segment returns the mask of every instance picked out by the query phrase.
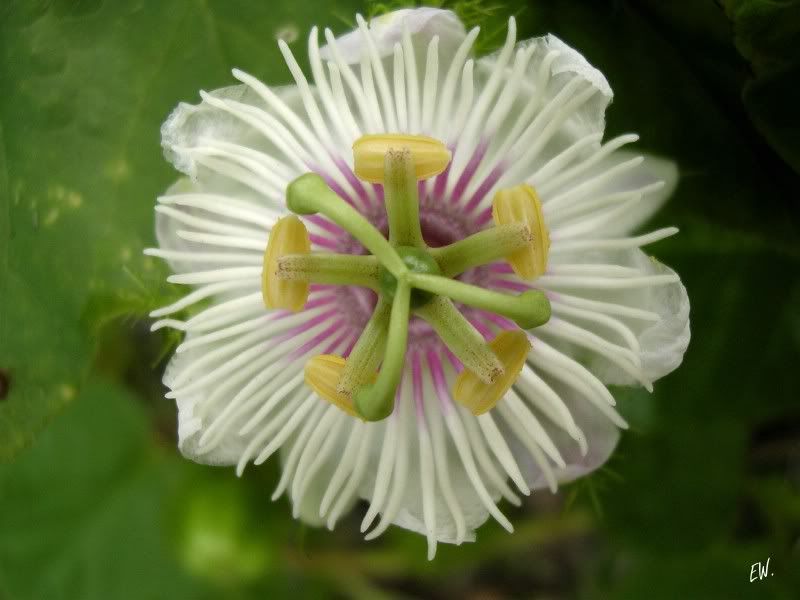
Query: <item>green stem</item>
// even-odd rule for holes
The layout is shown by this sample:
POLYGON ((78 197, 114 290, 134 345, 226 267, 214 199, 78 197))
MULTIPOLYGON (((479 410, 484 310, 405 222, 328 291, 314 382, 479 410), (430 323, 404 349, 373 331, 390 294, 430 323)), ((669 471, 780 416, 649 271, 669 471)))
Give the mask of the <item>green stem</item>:
POLYGON ((399 281, 392 305, 386 351, 378 378, 373 385, 366 385, 357 390, 354 396, 354 405, 358 413, 367 421, 379 421, 389 416, 394 408, 395 395, 403 369, 408 337, 408 328, 410 301, 410 286, 404 278, 399 281))
POLYGON ((277 275, 280 279, 332 285, 354 285, 377 290, 379 266, 377 259, 373 256, 350 255, 329 253, 313 253, 309 254, 297 254, 284 256, 279 259, 277 275))
POLYGON ((369 382, 374 374, 385 351, 387 331, 392 304, 386 301, 383 297, 379 297, 378 302, 369 320, 347 359, 337 387, 337 392, 351 396, 353 392, 369 382))
POLYGON ((412 286, 425 290, 434 294, 446 296, 456 301, 510 318, 520 327, 524 329, 529 329, 542 325, 550 319, 550 303, 546 296, 540 291, 530 290, 516 296, 484 289, 455 280, 445 278, 441 276, 409 273, 408 280, 412 286))
POLYGON ((297 178, 288 185, 286 195, 287 206, 291 211, 301 215, 321 213, 359 240, 380 262, 384 267, 396 277, 400 278, 407 270, 406 266, 383 235, 358 212, 334 192, 319 175, 308 173, 297 178))
POLYGON ((449 299, 438 295, 433 301, 415 311, 416 314, 430 324, 445 344, 464 365, 469 370, 473 372, 484 382, 488 384, 493 382, 503 371, 503 365, 484 338, 453 304, 449 299))
POLYGON ((424 244, 420 228, 418 188, 413 157, 410 151, 407 149, 402 151, 395 151, 391 150, 386 153, 384 161, 384 200, 388 218, 389 230, 389 241, 394 246, 411 246, 423 248, 424 244))
POLYGON ((470 268, 490 263, 505 258, 514 252, 523 248, 532 241, 530 230, 524 223, 512 223, 486 229, 445 247, 430 250, 445 277, 454 277, 470 268))

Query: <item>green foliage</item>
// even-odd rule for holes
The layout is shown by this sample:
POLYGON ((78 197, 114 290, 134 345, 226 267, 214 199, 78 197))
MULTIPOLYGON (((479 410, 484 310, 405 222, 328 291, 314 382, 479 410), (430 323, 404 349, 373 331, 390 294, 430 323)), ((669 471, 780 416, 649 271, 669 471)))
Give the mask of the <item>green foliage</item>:
MULTIPOLYGON (((10 392, 0 406, 0 460, 10 458, 74 398, 91 365, 98 328, 112 319, 141 317, 161 303, 167 303, 174 292, 163 283, 167 271, 161 262, 142 255, 142 249, 153 244, 153 202, 176 176, 160 150, 159 125, 179 101, 197 101, 199 88, 211 89, 233 83, 228 69, 236 66, 273 82, 290 78, 275 42, 276 36, 304 35, 320 14, 313 2, 294 3, 164 2, 65 2, 10 2, 0 9, 0 74, 4 90, 0 97, 0 367, 10 373, 10 392)), ((350 14, 358 7, 339 2, 336 8, 350 14)), ((306 55, 303 40, 294 46, 301 59, 306 55)))
POLYGON ((742 98, 754 124, 781 156, 796 172, 800 174, 800 152, 797 147, 800 136, 800 118, 797 113, 800 102, 800 85, 796 84, 800 76, 800 2, 793 0, 782 2, 763 0, 726 0, 723 4, 730 19, 737 48, 750 65, 753 77, 744 84, 742 98))
POLYGON ((197 577, 207 579, 218 585, 225 587, 244 582, 249 583, 262 577, 270 568, 270 548, 264 531, 259 531, 259 524, 248 523, 254 513, 247 504, 244 485, 230 485, 230 478, 196 477, 185 490, 183 501, 176 505, 175 510, 178 555, 188 570, 197 577))
MULTIPOLYGON (((692 302, 692 341, 681 368, 657 384, 652 398, 642 391, 617 391, 621 409, 632 425, 612 463, 622 479, 599 492, 603 513, 602 528, 610 540, 609 564, 601 562, 587 592, 604 598, 677 597, 728 598, 790 597, 799 584, 792 564, 798 560, 784 534, 800 526, 764 488, 784 472, 779 463, 753 467, 760 430, 797 413, 798 386, 790 366, 800 357, 800 339, 796 325, 798 286, 793 275, 799 267, 797 179, 778 159, 753 127, 759 121, 738 97, 749 76, 730 39, 725 13, 718 7, 690 2, 618 2, 603 8, 563 2, 545 11, 538 30, 550 30, 585 53, 607 76, 616 96, 608 114, 609 134, 639 130, 645 149, 677 159, 683 177, 675 198, 657 218, 656 225, 675 224, 682 234, 649 250, 680 273, 692 302), (747 589, 750 565, 771 556, 773 578, 747 589), (602 33, 614 30, 613 45, 602 33), (603 575, 616 568, 616 577, 603 575)), ((797 152, 800 139, 790 128, 798 119, 774 115, 797 152)), ((798 88, 783 82, 778 89, 790 98, 798 88)), ((582 483, 577 492, 588 505, 592 496, 582 483)), ((793 56, 786 45, 769 56, 793 56)), ((786 30, 799 25, 798 19, 787 18, 786 30)))
POLYGON ((527 9, 526 5, 520 2, 512 3, 500 1, 496 2, 480 0, 433 0, 429 1, 409 0, 368 0, 367 18, 373 18, 397 10, 423 6, 440 8, 453 11, 464 24, 467 30, 477 27, 481 27, 481 35, 474 45, 475 52, 479 55, 486 54, 499 47, 504 42, 508 18, 512 15, 519 19, 527 9))
POLYGON ((186 476, 187 468, 172 452, 156 451, 148 444, 149 424, 136 398, 108 382, 90 383, 73 408, 43 435, 37 446, 11 465, 0 465, 0 598, 96 599, 196 598, 200 589, 180 571, 166 544, 164 504, 172 489, 186 476))

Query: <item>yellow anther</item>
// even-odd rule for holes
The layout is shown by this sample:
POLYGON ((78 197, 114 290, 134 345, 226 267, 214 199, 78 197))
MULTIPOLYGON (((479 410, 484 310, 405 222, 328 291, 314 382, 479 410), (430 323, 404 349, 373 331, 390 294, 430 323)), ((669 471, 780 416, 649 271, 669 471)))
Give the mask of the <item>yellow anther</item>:
POLYGON ((503 189, 497 192, 493 201, 493 221, 498 225, 514 223, 525 223, 532 235, 532 241, 526 246, 506 257, 514 272, 520 277, 527 280, 533 280, 545 273, 550 243, 549 233, 544 221, 540 200, 534 188, 526 184, 522 184, 509 189, 503 189))
POLYGON ((309 291, 309 282, 284 280, 278 277, 278 262, 283 256, 301 254, 308 254, 310 250, 310 241, 306 227, 298 217, 292 215, 280 219, 273 227, 263 259, 262 282, 262 294, 265 306, 270 309, 286 309, 295 312, 302 310, 308 297, 309 291))
POLYGON ((416 180, 423 180, 437 175, 445 170, 451 159, 451 153, 442 142, 432 138, 424 136, 397 134, 362 135, 353 145, 354 157, 354 172, 359 179, 372 183, 384 183, 385 157, 387 152, 409 150, 413 156, 416 180))
POLYGON ((506 330, 497 335, 489 346, 501 361, 504 371, 490 384, 482 382, 474 372, 465 369, 457 378, 453 388, 453 396, 455 400, 464 406, 475 415, 480 415, 492 409, 514 383, 522 369, 531 346, 525 333, 520 330, 506 330))
MULTIPOLYGON (((304 369, 304 375, 305 383, 321 397, 352 416, 361 418, 355 411, 351 397, 337 391, 338 383, 343 372, 346 360, 340 356, 332 355, 318 355, 309 360, 304 369)), ((369 383, 374 383, 375 377, 374 375, 369 383)))

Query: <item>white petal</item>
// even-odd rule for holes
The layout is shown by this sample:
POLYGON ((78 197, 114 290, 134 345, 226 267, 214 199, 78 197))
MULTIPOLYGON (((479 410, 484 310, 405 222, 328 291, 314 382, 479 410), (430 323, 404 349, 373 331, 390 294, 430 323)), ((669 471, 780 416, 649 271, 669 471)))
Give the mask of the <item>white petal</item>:
MULTIPOLYGON (((678 173, 672 162, 619 150, 637 138, 631 134, 601 143, 612 93, 605 78, 578 53, 551 35, 516 45, 516 23, 511 18, 505 45, 498 53, 474 63, 468 58, 477 30, 468 35, 452 11, 422 8, 389 13, 335 40, 327 30, 328 47, 318 48, 316 27, 308 44, 313 77, 304 74, 285 43, 280 48, 298 86, 272 88, 237 70, 233 75, 244 84, 203 94, 199 105, 180 104, 161 129, 166 156, 188 176, 159 199, 156 228, 160 247, 147 253, 169 260, 179 282, 200 286, 153 316, 168 316, 210 298, 212 304, 187 320, 161 319, 153 327, 172 326, 188 333, 163 378, 178 406, 179 448, 189 459, 210 464, 260 464, 279 450, 284 470, 274 497, 288 491, 295 518, 330 526, 361 497, 371 503, 362 526, 370 540, 393 524, 427 535, 429 559, 439 543, 474 541, 476 529, 491 516, 510 531, 514 528, 496 504, 501 497, 517 502, 507 478, 523 493, 583 476, 608 460, 624 424, 604 383, 648 383, 677 367, 689 341, 689 305, 685 289, 671 270, 648 258, 637 247, 668 235, 672 230, 633 239, 622 238, 650 216, 673 191, 678 173), (425 194, 450 194, 469 211, 487 208, 495 188, 528 181, 540 190, 553 245, 547 272, 537 283, 552 295, 554 320, 540 329, 522 376, 494 410, 478 419, 452 402, 449 390, 456 372, 437 352, 412 349, 393 416, 381 423, 361 423, 311 393, 303 382, 303 365, 311 354, 340 352, 354 337, 328 290, 312 291, 311 308, 297 315, 277 315, 264 310, 259 289, 260 259, 272 224, 284 213, 285 185, 303 172, 316 171, 358 209, 380 207, 379 189, 357 181, 350 170, 352 138, 389 129, 437 135, 454 149, 452 168, 424 185, 425 194)), ((312 233, 326 234, 321 226, 309 224, 312 233)))
MULTIPOLYGON (((203 100, 199 105, 179 104, 161 128, 162 142, 166 156, 179 170, 202 183, 205 192, 223 194, 263 207, 278 208, 282 205, 283 190, 288 181, 302 173, 306 154, 291 132, 282 123, 280 118, 251 87, 244 85, 223 88, 202 96, 203 100)), ((295 86, 285 86, 272 90, 282 102, 296 111, 302 107, 300 95, 295 86)))
POLYGON ((635 231, 658 210, 674 192, 678 181, 678 170, 674 162, 658 157, 626 150, 618 150, 557 187, 542 186, 544 193, 545 212, 552 211, 556 205, 563 215, 563 204, 569 204, 571 213, 577 216, 565 223, 560 217, 555 223, 548 219, 548 224, 555 238, 565 235, 564 231, 574 223, 579 223, 597 215, 608 215, 612 218, 601 219, 584 235, 594 238, 614 237, 635 231), (628 201, 621 205, 609 204, 602 210, 590 210, 598 198, 616 196, 624 201, 626 193, 628 201), (583 204, 588 209, 583 214, 579 212, 583 204))
MULTIPOLYGON (((450 399, 446 388, 435 388, 429 362, 423 361, 421 371, 420 390, 424 405, 424 422, 419 423, 413 413, 413 393, 410 378, 404 383, 402 400, 412 406, 406 413, 401 433, 407 437, 407 461, 415 470, 421 459, 417 428, 425 427, 430 434, 436 492, 432 497, 434 518, 426 522, 426 495, 419 476, 406 478, 399 510, 392 520, 393 524, 430 536, 439 542, 458 544, 475 539, 475 530, 489 517, 489 513, 475 486, 476 480, 485 487, 489 495, 489 502, 496 502, 501 495, 488 479, 475 472, 470 476, 466 465, 475 466, 470 448, 457 449, 452 432, 464 432, 460 418, 476 418, 471 416, 462 417, 450 399), (431 522, 435 525, 432 531, 428 527, 431 522)), ((439 361, 435 367, 437 374, 442 376, 446 385, 451 385, 456 373, 439 361)), ((368 479, 362 497, 371 498, 376 479, 374 472, 368 479)), ((379 451, 379 447, 373 451, 373 456, 379 451)), ((380 445, 383 440, 375 440, 380 445)))
MULTIPOLYGON (((662 187, 613 223, 602 233, 606 235, 622 234, 631 232, 636 230, 650 218, 672 195, 677 187, 679 176, 678 167, 673 161, 653 155, 643 154, 644 161, 638 169, 630 173, 628 181, 619 183, 621 188, 645 187, 653 182, 660 181, 664 183, 662 187)), ((624 158, 624 153, 620 151, 621 158, 624 158)))
MULTIPOLYGON (((303 449, 303 454, 294 475, 291 488, 292 492, 293 514, 307 523, 314 525, 323 525, 324 519, 320 514, 320 506, 330 480, 351 435, 356 421, 335 407, 329 406, 328 413, 332 418, 327 422, 320 421, 312 437, 303 449), (317 436, 319 441, 314 440, 317 436)), ((289 445, 281 449, 284 453, 288 451, 289 445)))
POLYGON ((166 259, 177 274, 231 267, 256 266, 266 244, 268 233, 276 218, 272 213, 237 199, 205 193, 202 186, 186 178, 182 178, 172 185, 159 200, 156 210, 156 236, 159 248, 146 249, 145 254, 166 259), (226 246, 199 241, 197 237, 212 240, 221 235, 235 243, 226 246), (247 249, 248 245, 259 248, 257 250, 247 249))
MULTIPOLYGON (((610 351, 595 351, 587 354, 585 363, 604 383, 626 385, 638 384, 633 371, 639 372, 639 381, 652 382, 679 367, 690 340, 689 312, 690 306, 686 290, 675 272, 636 248, 618 250, 601 249, 559 254, 550 269, 557 274, 560 260, 583 264, 588 268, 598 264, 616 265, 635 270, 637 274, 632 277, 609 278, 580 276, 569 278, 573 283, 565 287, 559 285, 553 292, 553 318, 582 329, 587 335, 600 337, 619 356, 611 361, 610 351), (627 361, 628 367, 622 369, 618 361, 627 361), (616 284, 612 287, 603 286, 603 281, 616 284), (632 287, 625 287, 630 281, 632 287)), ((554 322, 536 331, 558 347, 575 355, 575 347, 560 335, 554 322)), ((547 275, 541 278, 541 285, 546 288, 559 277, 547 275)))
MULTIPOLYGON (((184 343, 188 349, 173 356, 165 373, 164 382, 170 389, 168 396, 175 398, 179 409, 179 446, 184 454, 198 462, 214 464, 240 464, 240 469, 267 447, 274 437, 278 437, 286 428, 298 426, 292 419, 310 393, 301 380, 306 357, 323 352, 340 334, 341 323, 329 305, 321 305, 297 315, 269 319, 243 333, 224 338, 209 336, 209 341, 201 345, 188 346, 202 335, 190 330, 184 343), (297 353, 287 361, 290 353, 297 353)), ((259 304, 249 310, 241 310, 236 317, 240 323, 265 314, 266 310, 259 304)))
MULTIPOLYGON (((544 378, 547 384, 557 395, 568 410, 575 424, 581 433, 585 442, 586 454, 581 449, 582 444, 575 440, 571 434, 539 412, 532 398, 523 393, 520 396, 557 448, 565 464, 561 466, 548 462, 550 468, 559 483, 565 483, 587 474, 601 466, 607 461, 617 444, 619 437, 619 429, 611 420, 574 389, 544 374, 544 378)), ((504 432, 515 459, 531 489, 542 489, 550 486, 547 475, 540 464, 521 440, 513 432, 508 419, 502 421, 498 418, 500 429, 504 432)), ((537 341, 533 341, 532 361, 535 360, 537 341)))
MULTIPOLYGON (((402 9, 372 19, 369 24, 369 29, 372 35, 378 55, 382 58, 392 56, 395 43, 402 42, 404 28, 408 29, 415 47, 426 48, 429 41, 435 36, 439 36, 441 50, 445 56, 450 56, 466 36, 464 27, 455 14, 450 11, 427 7, 414 9, 402 9)), ((335 39, 337 46, 345 63, 354 65, 360 62, 364 41, 361 32, 357 29, 335 39)), ((331 48, 326 46, 320 49, 321 58, 332 60, 331 48)))
MULTIPOLYGON (((680 365, 690 340, 690 303, 686 289, 681 281, 672 284, 641 289, 633 294, 626 294, 626 299, 630 305, 658 314, 659 320, 646 326, 641 323, 637 331, 640 348, 642 371, 649 380, 654 381, 670 373, 680 365)), ((648 275, 676 275, 674 270, 637 250, 629 253, 630 264, 635 266, 648 275)), ((606 383, 619 384, 632 384, 631 380, 617 369, 607 367, 603 370, 598 363, 594 369, 606 383)))
MULTIPOLYGON (((463 173, 471 178, 464 197, 483 209, 490 206, 494 191, 501 187, 511 187, 527 179, 542 184, 547 178, 535 176, 549 162, 581 140, 590 140, 583 146, 581 157, 597 150, 605 125, 605 111, 613 95, 605 78, 578 53, 553 36, 549 35, 517 44, 515 55, 513 51, 513 38, 509 37, 503 49, 478 61, 475 68, 476 90, 491 86, 493 79, 501 78, 502 83, 494 92, 486 113, 478 116, 480 130, 474 131, 469 122, 464 129, 464 141, 459 140, 453 159, 452 175, 457 177, 463 173), (477 155, 480 164, 467 166, 465 160, 477 155)), ((513 21, 508 28, 512 33, 513 21)))
MULTIPOLYGON (((543 107, 568 86, 575 86, 577 90, 588 88, 594 89, 596 93, 576 111, 570 114, 560 129, 559 136, 572 141, 579 139, 589 134, 603 132, 605 127, 605 111, 613 97, 613 93, 607 81, 601 72, 588 63, 582 55, 551 34, 523 42, 517 47, 526 48, 533 48, 533 56, 526 69, 523 89, 536 98, 539 107, 543 107), (546 87, 540 86, 542 75, 546 75, 546 87), (547 73, 541 73, 542 69, 547 69, 547 73), (576 86, 578 81, 583 83, 576 86)), ((495 55, 481 59, 478 63, 478 68, 491 70, 494 65, 495 55)), ((519 100, 520 106, 524 105, 525 97, 519 100)))

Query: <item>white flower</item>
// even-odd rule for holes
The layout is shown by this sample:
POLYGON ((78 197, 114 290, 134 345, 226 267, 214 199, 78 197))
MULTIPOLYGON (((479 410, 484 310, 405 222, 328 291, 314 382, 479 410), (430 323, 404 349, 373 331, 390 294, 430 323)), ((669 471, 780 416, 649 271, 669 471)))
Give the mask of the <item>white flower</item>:
MULTIPOLYGON (((675 272, 641 252, 640 247, 676 233, 673 227, 641 235, 631 235, 670 195, 678 177, 673 163, 621 149, 638 138, 630 134, 603 142, 604 112, 613 95, 607 81, 581 55, 551 35, 515 44, 515 21, 510 19, 506 44, 494 55, 474 60, 469 55, 478 30, 467 32, 452 12, 425 8, 393 12, 336 40, 326 29, 327 47, 319 48, 316 27, 308 40, 312 79, 302 72, 284 41, 278 42, 297 85, 273 88, 236 69, 232 74, 243 84, 203 94, 199 106, 180 104, 161 129, 167 156, 186 176, 160 197, 156 208, 158 247, 145 252, 167 259, 175 273, 168 280, 194 288, 181 301, 151 313, 161 318, 195 306, 187 321, 162 318, 152 328, 171 327, 187 332, 163 378, 179 408, 179 446, 186 457, 207 464, 259 464, 279 450, 284 473, 273 498, 288 493, 295 517, 330 527, 361 498, 371 503, 361 528, 370 540, 393 524, 425 534, 431 558, 438 542, 473 541, 476 530, 490 515, 511 532, 512 526, 495 503, 502 497, 517 505, 518 495, 575 479, 604 464, 617 443, 619 427, 626 427, 605 384, 650 385, 679 365, 689 340, 688 297, 675 272), (516 293, 532 288, 546 292, 553 312, 548 323, 531 331, 532 348, 515 384, 491 411, 476 416, 450 399, 458 365, 427 324, 412 320, 406 362, 393 414, 383 421, 365 423, 324 400, 304 384, 304 367, 314 354, 348 354, 372 312, 374 295, 360 287, 312 285, 306 308, 297 313, 265 310, 261 289, 262 261, 272 226, 286 214, 286 186, 302 174, 314 171, 379 229, 386 225, 382 186, 364 183, 354 176, 352 146, 362 135, 387 132, 422 134, 445 142, 453 156, 447 171, 420 184, 420 220, 425 240, 434 247, 460 240, 491 225, 494 193, 527 182, 537 193, 551 244, 544 274, 528 284, 502 262, 469 270, 461 279, 479 287, 516 293)), ((314 250, 350 253, 364 251, 350 234, 319 215, 304 218, 314 250)), ((514 323, 487 311, 461 306, 460 310, 487 339, 514 323)))

